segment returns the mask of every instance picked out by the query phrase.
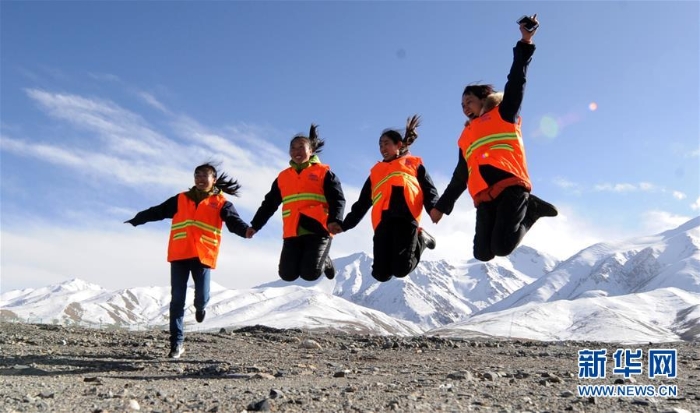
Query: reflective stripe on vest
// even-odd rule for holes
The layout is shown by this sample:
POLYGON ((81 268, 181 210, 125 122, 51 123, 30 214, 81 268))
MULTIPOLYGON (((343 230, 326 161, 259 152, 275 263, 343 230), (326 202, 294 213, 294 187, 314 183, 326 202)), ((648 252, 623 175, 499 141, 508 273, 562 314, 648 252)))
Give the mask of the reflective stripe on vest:
POLYGON ((479 166, 490 165, 510 173, 516 178, 523 182, 527 190, 531 189, 523 143, 521 135, 521 118, 514 124, 502 119, 497 107, 472 120, 465 127, 458 141, 458 145, 467 164, 469 177, 467 184, 471 197, 476 199, 482 191, 486 191, 490 188, 480 173, 479 166))
POLYGON ((402 187, 405 200, 413 217, 416 221, 420 222, 421 212, 423 204, 423 194, 417 179, 417 171, 422 163, 421 158, 409 155, 406 155, 389 162, 378 162, 372 169, 370 173, 370 182, 372 186, 372 225, 375 230, 381 220, 382 212, 388 210, 393 186, 402 187))
POLYGON ((330 167, 324 164, 314 163, 298 172, 292 167, 286 169, 279 174, 277 183, 282 197, 283 238, 298 236, 299 219, 302 214, 317 221, 327 230, 328 206, 323 187, 325 177, 330 167))
POLYGON ((214 269, 216 265, 220 246, 223 222, 220 216, 220 212, 226 201, 225 197, 220 194, 210 196, 201 201, 198 205, 183 192, 178 197, 178 208, 171 225, 171 232, 168 250, 168 262, 194 258, 198 258, 202 264, 214 269))

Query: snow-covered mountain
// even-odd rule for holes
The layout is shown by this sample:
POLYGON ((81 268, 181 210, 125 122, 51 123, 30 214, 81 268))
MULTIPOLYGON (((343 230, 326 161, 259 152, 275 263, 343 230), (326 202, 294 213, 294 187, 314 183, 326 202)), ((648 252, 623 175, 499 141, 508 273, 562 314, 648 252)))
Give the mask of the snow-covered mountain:
MULTIPOLYGON (((338 273, 334 280, 321 279, 312 283, 301 280, 293 283, 278 281, 262 285, 250 290, 228 290, 212 282, 206 328, 224 327, 263 323, 275 327, 296 327, 374 332, 381 334, 405 334, 416 333, 464 319, 470 314, 488 306, 541 276, 556 265, 556 260, 529 247, 520 247, 513 255, 484 264, 473 260, 452 263, 445 261, 425 261, 408 277, 381 284, 371 277, 371 258, 362 252, 335 260, 338 273)), ((166 326, 168 322, 169 287, 138 287, 111 292, 80 280, 73 280, 59 285, 31 290, 11 291, 0 296, 0 308, 5 318, 31 319, 57 323, 80 322, 89 324, 150 325, 166 326)), ((191 319, 193 310, 190 305, 187 321, 191 319)), ((191 301, 194 293, 190 288, 188 297, 191 301)))
POLYGON ((490 335, 548 340, 588 340, 633 342, 695 340, 700 339, 700 217, 696 217, 677 228, 652 236, 642 237, 616 243, 597 244, 583 250, 560 264, 550 272, 498 302, 473 315, 466 320, 429 331, 428 334, 453 335, 490 335))
MULTIPOLYGON (((292 284, 303 286, 318 286, 328 292, 359 305, 377 310, 397 318, 416 323, 426 330, 466 319, 470 315, 504 298, 548 272, 558 263, 556 259, 526 246, 521 246, 508 257, 499 257, 485 264, 474 259, 452 262, 443 260, 421 262, 415 271, 402 279, 396 278, 384 283, 377 282, 371 275, 372 258, 362 252, 334 260, 337 271, 336 280, 330 281, 324 279, 314 282, 296 281, 292 284)), ((258 286, 262 288, 275 288, 289 284, 282 280, 258 286)))
MULTIPOLYGON (((378 334, 437 334, 445 336, 466 336, 477 335, 552 340, 593 340, 613 342, 656 342, 699 339, 700 335, 700 216, 675 229, 655 235, 614 243, 596 244, 561 262, 528 247, 521 247, 508 257, 483 263, 472 260, 456 261, 425 261, 407 278, 380 283, 371 278, 371 258, 362 253, 336 259, 337 274, 334 280, 321 279, 313 283, 276 281, 247 290, 229 290, 212 282, 211 298, 205 323, 194 324, 192 303, 193 291, 188 292, 189 303, 186 318, 188 328, 211 329, 261 324, 279 328, 326 329, 378 334)), ((15 319, 49 323, 118 324, 125 326, 150 325, 166 327, 168 318, 169 287, 143 287, 111 291, 77 279, 54 286, 6 292, 0 295, 0 314, 3 320, 15 319)))
MULTIPOLYGON (((195 324, 192 302, 194 294, 192 287, 188 289, 188 308, 186 314, 186 323, 189 328, 204 328, 239 327, 258 324, 279 328, 296 328, 343 331, 370 334, 411 335, 421 333, 422 329, 413 323, 397 319, 375 310, 359 306, 316 288, 304 288, 292 285, 279 288, 240 290, 230 290, 212 282, 211 297, 207 311, 207 318, 204 324, 195 324)), ((106 324, 136 327, 142 325, 167 327, 170 292, 170 287, 141 287, 110 292, 96 285, 75 279, 55 286, 13 291, 0 295, 0 313, 3 319, 62 324, 77 323, 97 326, 106 324)))
POLYGON ((550 272, 512 294, 508 297, 485 309, 481 312, 493 312, 500 311, 529 303, 549 302, 559 300, 572 300, 588 297, 620 296, 628 294, 647 292, 662 288, 671 287, 700 294, 700 217, 696 217, 677 228, 653 236, 641 237, 621 242, 596 244, 581 251, 559 265, 550 272))
POLYGON ((700 339, 700 295, 675 288, 663 288, 648 292, 606 297, 587 297, 574 300, 559 300, 542 303, 533 302, 496 312, 489 312, 475 315, 467 320, 431 330, 425 334, 449 337, 491 336, 550 341, 571 340, 631 343, 693 341, 700 339))

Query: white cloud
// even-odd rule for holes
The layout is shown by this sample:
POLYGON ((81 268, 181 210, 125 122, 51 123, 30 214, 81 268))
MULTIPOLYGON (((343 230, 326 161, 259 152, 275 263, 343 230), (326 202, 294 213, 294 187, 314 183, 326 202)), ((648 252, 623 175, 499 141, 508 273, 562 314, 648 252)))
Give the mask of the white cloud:
POLYGON ((642 182, 638 184, 639 189, 642 191, 651 191, 657 188, 656 187, 654 184, 653 184, 646 182, 642 182))
POLYGON ((32 156, 54 164, 89 171, 92 178, 148 189, 159 187, 178 190, 191 184, 191 172, 196 165, 208 161, 221 161, 221 169, 227 172, 242 184, 242 196, 232 201, 252 211, 257 208, 279 172, 287 166, 288 153, 260 137, 258 129, 244 126, 226 127, 223 133, 209 130, 186 116, 173 118, 172 126, 179 139, 169 138, 153 128, 138 115, 123 108, 112 102, 67 94, 57 94, 30 88, 26 93, 44 110, 51 116, 66 122, 80 131, 88 131, 88 137, 76 132, 74 137, 62 138, 60 146, 50 143, 25 141, 3 137, 2 149, 25 156, 32 156), (95 140, 92 133, 101 139, 95 140))
POLYGON ((639 188, 633 184, 625 183, 619 183, 615 184, 607 183, 602 184, 598 184, 594 186, 594 190, 598 191, 619 192, 630 192, 635 191, 639 188))
MULTIPOLYGON (((81 228, 66 228, 51 222, 34 221, 20 229, 2 229, 2 291, 48 285, 77 277, 113 289, 140 286, 169 286, 169 266, 166 259, 169 226, 164 223, 133 227, 127 224, 98 222, 81 228), (41 259, 37 259, 37 251, 41 251, 41 259)), ((218 267, 213 273, 213 280, 229 288, 248 288, 277 278, 277 261, 282 238, 261 237, 247 240, 224 231, 218 267)))
POLYGON ((681 225, 691 219, 691 217, 673 214, 665 211, 657 210, 651 210, 643 213, 641 217, 641 230, 645 233, 640 235, 651 235, 675 228, 681 225))
POLYGON ((675 191, 672 192, 674 198, 679 199, 677 200, 682 200, 686 198, 686 194, 682 192, 673 190, 675 191))
POLYGON ((696 210, 700 209, 700 198, 699 196, 693 204, 691 204, 691 209, 696 210))
POLYGON ((88 72, 88 76, 89 76, 94 79, 100 81, 121 82, 121 80, 117 75, 105 73, 96 73, 88 72))
POLYGON ((136 94, 144 101, 151 106, 159 110, 164 113, 169 113, 168 109, 154 96, 147 92, 141 91, 136 94))
MULTIPOLYGON (((81 215, 85 225, 80 227, 66 227, 54 222, 25 217, 16 218, 29 224, 13 228, 2 227, 2 291, 49 285, 77 277, 111 289, 154 285, 169 286, 169 265, 166 261, 168 222, 151 223, 135 228, 116 219, 109 219, 110 215, 125 216, 124 211, 118 208, 106 211, 107 215, 81 215), (41 251, 41 259, 37 259, 36 251, 41 251)), ((277 213, 253 239, 247 240, 225 231, 218 266, 212 275, 215 281, 229 288, 248 288, 277 279, 277 267, 282 244, 280 219, 277 213)), ((524 244, 563 259, 592 244, 609 236, 579 218, 565 206, 558 218, 542 218, 525 237, 524 244)), ((471 259, 475 212, 468 199, 459 200, 452 215, 444 217, 438 225, 433 225, 424 213, 422 225, 437 238, 437 250, 426 250, 423 260, 454 259, 471 259)), ((372 254, 372 234, 371 221, 369 213, 357 228, 334 237, 331 257, 336 258, 362 251, 372 254)), ((348 188, 349 205, 357 198, 358 188, 348 188)))

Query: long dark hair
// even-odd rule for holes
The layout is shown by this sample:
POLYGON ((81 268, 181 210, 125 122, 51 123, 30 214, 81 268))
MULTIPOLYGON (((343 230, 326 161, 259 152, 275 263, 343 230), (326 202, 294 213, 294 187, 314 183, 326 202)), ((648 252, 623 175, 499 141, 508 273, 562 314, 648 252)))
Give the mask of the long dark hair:
POLYGON ((214 186, 223 192, 230 195, 235 196, 239 196, 239 191, 241 186, 238 182, 227 175, 224 171, 219 176, 216 167, 212 162, 208 162, 203 164, 196 167, 194 172, 205 172, 212 173, 216 179, 214 186))
POLYGON ((325 145, 325 141, 319 138, 318 133, 318 125, 312 123, 310 129, 308 136, 302 134, 298 134, 294 136, 290 142, 290 146, 296 139, 304 139, 308 140, 313 154, 316 154, 321 152, 324 145, 325 145))
POLYGON ((385 129, 380 137, 385 136, 391 140, 396 145, 399 141, 403 143, 399 155, 402 155, 408 152, 410 144, 413 144, 418 137, 417 128, 420 124, 420 116, 416 114, 408 118, 404 134, 403 136, 396 129, 385 129))

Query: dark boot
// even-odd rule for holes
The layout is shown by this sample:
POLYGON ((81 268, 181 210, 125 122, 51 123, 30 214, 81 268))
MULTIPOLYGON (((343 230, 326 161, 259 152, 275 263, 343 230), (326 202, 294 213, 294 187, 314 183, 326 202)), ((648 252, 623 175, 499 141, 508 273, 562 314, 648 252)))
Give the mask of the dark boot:
POLYGON ((329 256, 327 256, 324 266, 324 275, 330 280, 334 279, 336 271, 333 262, 329 256))
POLYGON ((436 245, 436 239, 421 227, 418 228, 419 235, 422 239, 426 248, 431 249, 435 249, 436 245))
POLYGON ((205 318, 206 314, 206 310, 202 309, 203 310, 196 310, 195 317, 196 321, 199 323, 203 322, 205 318))
POLYGON ((537 220, 542 217, 554 217, 558 215, 558 211, 555 206, 547 202, 532 194, 529 194, 527 211, 523 223, 528 229, 532 227, 537 220))

